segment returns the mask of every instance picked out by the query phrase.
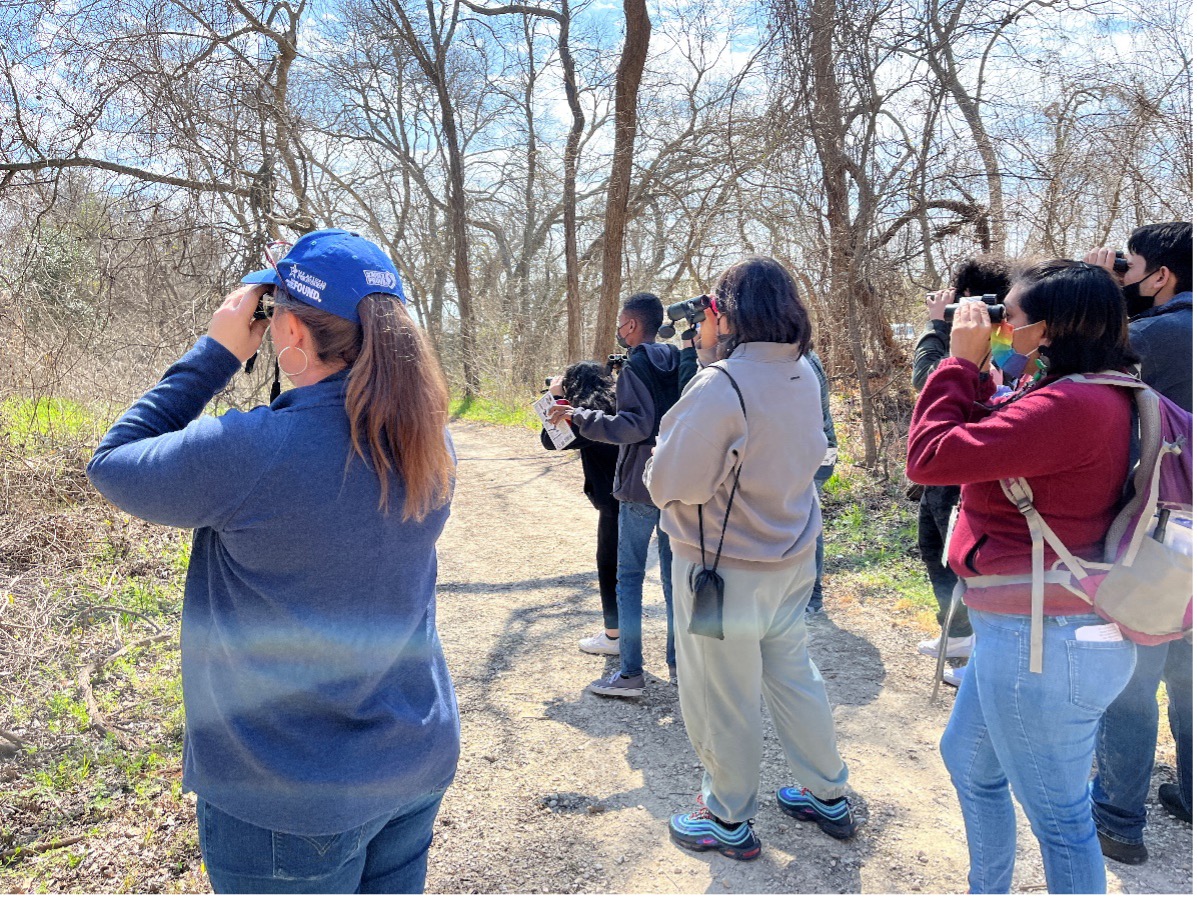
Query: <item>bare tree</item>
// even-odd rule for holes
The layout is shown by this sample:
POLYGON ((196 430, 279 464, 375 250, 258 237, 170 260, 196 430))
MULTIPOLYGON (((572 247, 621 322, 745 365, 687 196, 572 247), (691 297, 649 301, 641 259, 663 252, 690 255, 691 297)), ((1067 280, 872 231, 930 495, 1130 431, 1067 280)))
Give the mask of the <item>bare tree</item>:
POLYGON ((645 0, 624 0, 625 42, 616 76, 615 93, 615 128, 611 175, 608 185, 603 244, 601 288, 592 357, 603 358, 609 350, 618 312, 619 295, 622 283, 623 247, 637 127, 637 97, 647 55, 652 26, 645 0))
POLYGON ((314 227, 305 200, 308 171, 289 100, 289 81, 298 53, 298 36, 307 1, 274 3, 260 15, 238 0, 169 0, 163 3, 99 0, 68 16, 45 12, 39 25, 51 38, 43 45, 31 40, 0 47, 0 75, 13 119, 0 141, 0 190, 33 185, 69 169, 84 168, 108 172, 133 182, 179 189, 187 195, 214 194, 243 229, 247 242, 259 242, 283 227, 302 232, 314 227), (21 74, 31 68, 43 74, 41 81, 30 86, 21 74), (123 147, 125 158, 109 147, 123 147))
POLYGON ((459 21, 460 5, 457 1, 439 5, 429 0, 422 4, 424 14, 418 30, 402 0, 373 0, 373 7, 379 18, 393 26, 393 36, 404 44, 417 63, 435 94, 440 113, 441 134, 448 163, 447 183, 450 231, 453 238, 453 276, 460 321, 459 329, 465 393, 467 397, 478 395, 482 388, 477 361, 476 319, 471 281, 470 252, 464 158, 450 78, 449 57, 459 21))
POLYGON ((542 17, 552 20, 558 27, 557 52, 561 65, 564 91, 572 119, 565 146, 562 198, 566 292, 567 332, 567 358, 573 360, 581 358, 582 311, 577 240, 577 185, 579 152, 586 121, 580 101, 576 67, 570 45, 570 33, 572 18, 569 0, 561 0, 558 10, 526 4, 509 4, 497 7, 485 7, 464 0, 466 6, 477 13, 486 16, 518 14, 528 17, 542 17))

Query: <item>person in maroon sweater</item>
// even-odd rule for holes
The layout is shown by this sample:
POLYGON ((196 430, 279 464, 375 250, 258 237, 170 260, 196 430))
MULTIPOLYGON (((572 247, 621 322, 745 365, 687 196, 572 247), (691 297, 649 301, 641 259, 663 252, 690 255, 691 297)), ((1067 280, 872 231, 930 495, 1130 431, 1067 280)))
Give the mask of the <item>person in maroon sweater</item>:
MULTIPOLYGON (((1130 347, 1120 289, 1106 270, 1085 263, 1058 260, 1037 264, 1018 276, 1005 301, 1014 351, 1026 358, 1024 373, 1035 376, 1029 385, 995 403, 987 365, 994 328, 982 303, 967 303, 956 314, 950 337, 950 354, 929 378, 916 404, 909 436, 907 471, 913 481, 926 484, 963 484, 960 509, 949 547, 949 565, 965 582, 964 600, 977 640, 940 747, 960 801, 970 853, 970 892, 1009 892, 1015 857, 1015 820, 1011 789, 1023 808, 1041 847, 1049 893, 1104 893, 1105 868, 1090 810, 1087 789, 1098 721, 1132 675, 1135 648, 1063 584, 1046 585, 1042 673, 1030 673, 1030 583, 977 588, 968 582, 979 576, 1030 574, 1032 541, 1026 519, 1003 493, 1000 478, 1026 478, 1041 516, 1079 558, 1100 560, 1104 535, 1114 517, 1128 471, 1132 398, 1122 389, 1063 380, 1069 374, 1128 368, 1137 359, 1130 347)), ((1045 565, 1057 561, 1049 545, 1045 565)))

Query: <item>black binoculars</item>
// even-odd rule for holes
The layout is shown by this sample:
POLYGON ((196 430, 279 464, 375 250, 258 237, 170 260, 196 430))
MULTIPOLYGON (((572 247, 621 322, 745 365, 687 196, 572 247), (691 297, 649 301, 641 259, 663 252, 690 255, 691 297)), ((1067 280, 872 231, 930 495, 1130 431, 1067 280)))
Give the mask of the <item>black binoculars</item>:
POLYGON ((706 294, 671 304, 665 310, 666 317, 670 320, 658 329, 658 336, 667 339, 673 337, 676 332, 675 323, 681 320, 686 320, 689 326, 682 336, 683 341, 694 337, 695 327, 699 319, 705 315, 705 310, 711 306, 711 298, 706 294))
MULTIPOLYGON (((1006 312, 1005 306, 997 301, 997 294, 986 294, 982 296, 969 298, 967 302, 982 302, 986 304, 990 320, 993 324, 998 324, 1005 320, 1006 312)), ((946 323, 951 324, 956 311, 964 303, 955 303, 944 307, 944 319, 946 323)))

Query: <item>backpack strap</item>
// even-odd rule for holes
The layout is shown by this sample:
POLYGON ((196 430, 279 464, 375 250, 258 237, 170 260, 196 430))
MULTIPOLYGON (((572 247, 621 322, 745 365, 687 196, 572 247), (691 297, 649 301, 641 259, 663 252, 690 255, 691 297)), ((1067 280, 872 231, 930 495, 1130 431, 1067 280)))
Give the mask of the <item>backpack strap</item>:
POLYGON ((1033 493, 1025 478, 1008 478, 1001 481, 1003 493, 1022 513, 1027 522, 1032 540, 1031 575, 1032 573, 1030 669, 1031 673, 1042 673, 1045 575, 1045 541, 1050 544, 1078 584, 1088 576, 1081 564, 1052 530, 1033 505, 1033 493))
MULTIPOLYGON (((742 459, 737 465, 723 524, 713 566, 709 570, 716 571, 719 562, 732 506, 737 489, 742 469, 742 459)), ((707 367, 716 369, 728 377, 737 397, 747 425, 747 415, 745 402, 741 391, 737 383, 730 373, 717 362, 707 367)), ((706 569, 706 562, 703 517, 703 506, 699 505, 698 514, 700 529, 700 553, 702 560, 703 568, 706 569)))

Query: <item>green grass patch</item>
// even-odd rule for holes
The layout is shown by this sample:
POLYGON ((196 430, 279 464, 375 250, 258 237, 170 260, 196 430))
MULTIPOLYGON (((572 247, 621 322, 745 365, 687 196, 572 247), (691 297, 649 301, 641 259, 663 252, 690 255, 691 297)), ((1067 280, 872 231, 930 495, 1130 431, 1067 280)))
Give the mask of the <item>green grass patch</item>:
POLYGON ((33 442, 95 442, 108 428, 111 415, 109 411, 96 409, 71 400, 51 397, 31 398, 14 396, 0 401, 0 422, 10 443, 15 446, 23 446, 33 442))
POLYGON ((883 604, 933 629, 935 621, 936 602, 917 551, 917 507, 902 497, 896 484, 881 483, 851 465, 837 465, 837 472, 825 485, 821 494, 825 532, 825 570, 834 580, 834 591, 862 602, 883 604))
POLYGON ((47 709, 49 713, 49 727, 52 732, 68 733, 77 732, 85 732, 90 724, 90 720, 85 704, 76 699, 73 691, 59 691, 50 696, 47 709))
POLYGON ((479 397, 458 397, 450 402, 450 419, 474 421, 485 423, 519 427, 539 432, 541 423, 531 408, 531 402, 524 404, 507 402, 479 397))

